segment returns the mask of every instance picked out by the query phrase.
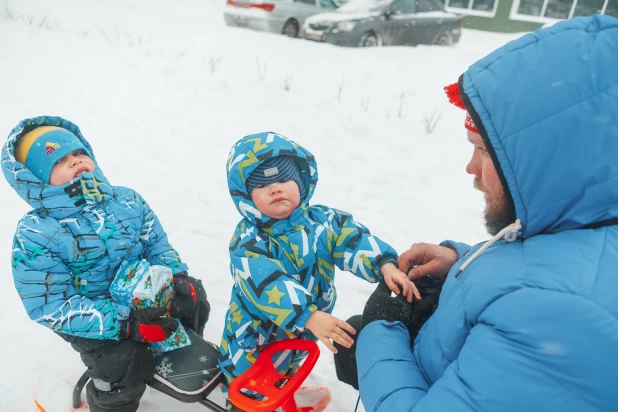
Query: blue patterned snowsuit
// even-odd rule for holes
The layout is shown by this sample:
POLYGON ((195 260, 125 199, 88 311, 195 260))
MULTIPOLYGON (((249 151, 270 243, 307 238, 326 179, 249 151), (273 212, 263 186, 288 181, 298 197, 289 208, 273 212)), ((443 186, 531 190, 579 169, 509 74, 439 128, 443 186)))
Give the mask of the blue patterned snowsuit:
POLYGON ((22 121, 10 134, 2 152, 2 170, 9 183, 21 197, 33 207, 18 223, 13 245, 12 264, 15 286, 31 319, 57 332, 83 338, 119 340, 119 322, 128 318, 129 308, 110 301, 109 285, 123 260, 147 259, 151 264, 169 266, 175 274, 188 270, 170 244, 159 221, 144 199, 136 192, 128 188, 111 186, 96 163, 96 170, 61 186, 53 186, 41 182, 23 165, 15 161, 13 153, 16 140, 24 132, 36 125, 50 125, 62 127, 77 135, 94 157, 92 149, 75 125, 61 118, 43 116, 22 121))
MULTIPOLYGON (((249 368, 260 349, 274 341, 295 337, 317 339, 303 326, 315 310, 332 312, 336 299, 334 280, 335 266, 370 282, 375 282, 382 278, 379 269, 384 263, 395 262, 397 255, 395 250, 374 236, 362 225, 354 221, 351 215, 322 205, 308 206, 318 179, 317 167, 314 157, 304 148, 280 135, 273 133, 263 133, 245 137, 232 148, 227 162, 228 184, 231 196, 243 218, 237 226, 230 243, 231 270, 234 282, 220 349, 220 364, 228 382, 249 368), (273 220, 259 212, 245 188, 246 179, 261 162, 277 155, 288 155, 296 158, 308 195, 287 220, 273 220)), ((276 363, 277 370, 284 374, 303 359, 289 354, 276 363)))

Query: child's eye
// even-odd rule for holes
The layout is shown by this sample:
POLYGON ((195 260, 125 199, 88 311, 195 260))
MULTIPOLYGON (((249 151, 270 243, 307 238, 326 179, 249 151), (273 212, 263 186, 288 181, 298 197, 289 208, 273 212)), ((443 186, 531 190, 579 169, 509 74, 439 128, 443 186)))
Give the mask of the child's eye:
POLYGON ((82 150, 78 150, 74 152, 73 151, 73 156, 85 155, 85 152, 82 150))
POLYGON ((261 189, 266 187, 266 185, 259 185, 255 188, 260 188, 261 189))

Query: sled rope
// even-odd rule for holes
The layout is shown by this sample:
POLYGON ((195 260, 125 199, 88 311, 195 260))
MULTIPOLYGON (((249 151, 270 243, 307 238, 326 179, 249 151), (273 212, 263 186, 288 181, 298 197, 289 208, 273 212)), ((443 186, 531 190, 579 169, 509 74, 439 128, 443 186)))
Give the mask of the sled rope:
POLYGON ((38 412, 46 412, 46 411, 38 402, 36 398, 35 397, 34 402, 37 408, 38 412))

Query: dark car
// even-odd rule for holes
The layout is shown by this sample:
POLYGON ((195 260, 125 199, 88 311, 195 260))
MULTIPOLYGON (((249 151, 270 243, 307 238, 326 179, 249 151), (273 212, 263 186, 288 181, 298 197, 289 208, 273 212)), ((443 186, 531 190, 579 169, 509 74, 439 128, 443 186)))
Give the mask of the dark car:
POLYGON ((444 10, 442 4, 434 0, 354 0, 334 11, 317 14, 308 18, 302 28, 303 37, 310 40, 325 42, 342 46, 358 46, 363 47, 389 45, 410 45, 427 44, 452 45, 459 41, 461 33, 461 18, 444 10))

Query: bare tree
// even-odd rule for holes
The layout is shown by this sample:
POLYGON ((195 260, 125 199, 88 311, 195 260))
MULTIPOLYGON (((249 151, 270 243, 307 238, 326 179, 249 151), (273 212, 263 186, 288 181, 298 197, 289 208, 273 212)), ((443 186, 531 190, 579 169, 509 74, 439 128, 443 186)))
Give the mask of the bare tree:
POLYGON ((400 95, 398 113, 398 118, 402 118, 403 116, 403 107, 405 103, 404 101, 405 97, 405 93, 402 91, 400 95))
POLYGON ((288 91, 291 89, 291 86, 294 74, 289 72, 288 72, 285 77, 282 84, 283 90, 288 91))
POLYGON ((344 75, 342 75, 338 86, 337 100, 338 104, 341 100, 341 97, 343 90, 345 87, 345 82, 344 75))
POLYGON ((426 133, 431 134, 434 130, 442 116, 442 109, 438 113, 437 109, 430 114, 424 111, 423 113, 423 117, 421 120, 425 128, 426 133))
POLYGON ((361 106, 364 112, 367 112, 368 110, 369 104, 371 100, 371 96, 367 96, 369 97, 361 98, 361 106))
POLYGON ((265 61, 263 65, 260 64, 260 60, 259 56, 256 56, 256 62, 258 74, 258 78, 262 81, 265 79, 268 60, 265 61))

